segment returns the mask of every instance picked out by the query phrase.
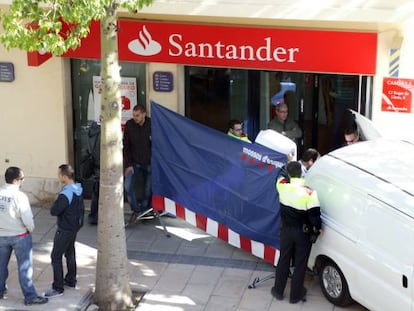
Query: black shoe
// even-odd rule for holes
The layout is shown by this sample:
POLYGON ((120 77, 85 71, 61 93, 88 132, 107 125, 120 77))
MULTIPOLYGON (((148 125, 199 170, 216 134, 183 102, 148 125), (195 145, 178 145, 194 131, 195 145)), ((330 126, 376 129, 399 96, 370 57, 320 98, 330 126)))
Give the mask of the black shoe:
POLYGON ((291 304, 295 304, 299 302, 305 302, 306 300, 307 289, 305 288, 303 288, 302 295, 298 298, 294 299, 290 298, 290 302, 291 304))
POLYGON ((70 283, 65 280, 64 281, 64 286, 66 286, 73 289, 76 289, 76 283, 74 284, 70 283))
POLYGON ((58 297, 63 295, 63 291, 59 291, 52 288, 48 290, 47 290, 44 295, 44 297, 49 298, 53 298, 58 297))
POLYGON ((129 226, 135 224, 136 221, 139 213, 135 211, 133 211, 127 224, 129 226))
POLYGON ((47 303, 48 302, 48 298, 43 297, 39 296, 34 299, 32 300, 25 300, 24 304, 26 305, 43 304, 47 303))
POLYGON ((6 299, 7 297, 7 292, 8 294, 7 289, 7 285, 6 288, 4 292, 0 293, 0 299, 6 299))
POLYGON ((272 287, 271 289, 271 293, 273 297, 274 297, 278 300, 283 300, 284 298, 283 294, 278 294, 275 289, 275 287, 272 287))
POLYGON ((96 217, 92 215, 88 215, 88 221, 90 225, 97 225, 98 222, 97 217, 96 217))

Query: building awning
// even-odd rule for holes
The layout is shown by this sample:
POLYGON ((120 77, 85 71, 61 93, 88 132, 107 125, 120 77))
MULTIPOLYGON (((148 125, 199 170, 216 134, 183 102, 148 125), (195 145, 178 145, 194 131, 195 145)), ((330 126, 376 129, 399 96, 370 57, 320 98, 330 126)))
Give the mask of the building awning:
MULTIPOLYGON (((119 28, 118 39, 119 59, 123 61, 173 63, 187 65, 292 71, 355 74, 374 75, 376 66, 377 40, 377 33, 369 32, 361 32, 297 29, 206 24, 177 23, 134 20, 121 20, 117 22, 119 28)), ((100 59, 100 31, 99 22, 92 22, 89 36, 83 39, 80 48, 66 52, 63 57, 79 58, 100 59)), ((33 60, 29 65, 35 66, 41 63, 39 54, 39 61, 33 60)))

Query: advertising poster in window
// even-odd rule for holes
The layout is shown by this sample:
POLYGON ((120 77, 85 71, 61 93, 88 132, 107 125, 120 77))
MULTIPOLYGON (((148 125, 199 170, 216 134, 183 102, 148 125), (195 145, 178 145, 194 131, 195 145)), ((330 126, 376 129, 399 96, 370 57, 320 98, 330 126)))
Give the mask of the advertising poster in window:
MULTIPOLYGON (((122 101, 122 126, 124 126, 127 121, 132 118, 132 111, 133 107, 137 104, 137 85, 135 77, 121 77, 121 84, 120 88, 122 101)), ((91 120, 93 115, 93 120, 97 121, 99 120, 101 103, 101 76, 93 76, 93 96, 91 93, 90 95, 88 107, 89 107, 88 114, 88 119, 91 120)))
POLYGON ((384 78, 383 82, 382 105, 382 111, 393 112, 412 113, 412 105, 414 86, 414 79, 388 78, 384 78))

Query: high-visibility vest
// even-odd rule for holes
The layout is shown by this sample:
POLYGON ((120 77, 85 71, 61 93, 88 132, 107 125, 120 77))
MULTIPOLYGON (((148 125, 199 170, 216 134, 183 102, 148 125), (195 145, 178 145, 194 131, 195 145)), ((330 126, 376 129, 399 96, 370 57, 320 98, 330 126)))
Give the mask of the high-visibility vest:
POLYGON ((237 139, 245 141, 251 143, 251 142, 248 138, 246 134, 242 133, 241 136, 234 135, 232 132, 228 131, 227 134, 227 135, 237 139))
POLYGON ((288 225, 297 226, 301 226, 304 224, 308 224, 318 229, 321 229, 320 210, 320 205, 317 193, 316 191, 311 189, 305 185, 305 180, 302 178, 290 178, 289 182, 283 177, 278 179, 277 184, 277 188, 279 195, 279 200, 281 207, 282 222, 288 225))
POLYGON ((320 203, 316 191, 311 189, 305 185, 305 180, 302 178, 290 178, 290 182, 283 178, 279 178, 277 182, 277 189, 279 193, 279 201, 283 204, 299 210, 308 210, 314 207, 319 207, 320 203))

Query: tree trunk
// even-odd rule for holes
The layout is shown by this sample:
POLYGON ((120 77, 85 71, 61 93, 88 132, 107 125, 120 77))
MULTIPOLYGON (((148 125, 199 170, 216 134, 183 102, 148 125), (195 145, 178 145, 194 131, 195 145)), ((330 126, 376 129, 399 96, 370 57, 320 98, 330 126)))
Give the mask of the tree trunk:
POLYGON ((132 294, 129 283, 128 264, 124 223, 123 176, 123 165, 121 119, 121 112, 122 108, 120 90, 120 68, 118 62, 118 44, 116 22, 115 1, 111 1, 112 5, 107 8, 107 16, 101 20, 101 77, 102 81, 101 106, 101 147, 100 170, 100 186, 98 232, 98 254, 96 272, 96 281, 95 302, 101 310, 125 310, 133 305, 132 294))

